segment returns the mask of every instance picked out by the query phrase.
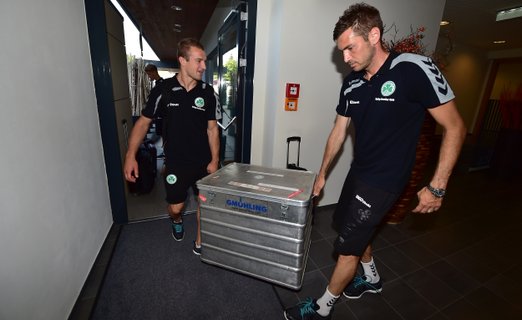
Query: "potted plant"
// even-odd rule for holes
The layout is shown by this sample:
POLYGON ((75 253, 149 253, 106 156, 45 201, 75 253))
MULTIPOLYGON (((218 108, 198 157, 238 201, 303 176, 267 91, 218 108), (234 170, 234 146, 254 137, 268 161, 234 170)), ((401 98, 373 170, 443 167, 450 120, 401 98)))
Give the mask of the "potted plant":
MULTIPOLYGON (((415 199, 419 186, 423 179, 428 165, 434 141, 434 137, 436 128, 436 122, 428 112, 426 112, 425 119, 420 135, 416 151, 416 158, 412 173, 407 185, 395 204, 388 213, 384 221, 389 224, 397 224, 402 222, 410 210, 411 205, 415 199)), ((424 37, 425 27, 420 27, 416 29, 412 29, 410 34, 398 40, 383 41, 385 46, 389 51, 394 51, 400 53, 413 53, 427 56, 426 52, 426 48, 422 41, 424 37)))

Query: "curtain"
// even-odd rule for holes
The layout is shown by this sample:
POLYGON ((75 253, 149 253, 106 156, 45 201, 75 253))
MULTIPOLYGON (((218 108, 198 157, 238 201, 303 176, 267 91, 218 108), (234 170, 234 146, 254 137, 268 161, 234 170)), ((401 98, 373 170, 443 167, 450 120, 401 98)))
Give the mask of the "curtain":
POLYGON ((129 87, 131 103, 132 112, 132 116, 140 116, 142 110, 145 106, 147 98, 150 92, 151 84, 149 79, 147 75, 144 70, 145 66, 145 63, 143 59, 133 57, 129 56, 127 65, 128 69, 129 87))

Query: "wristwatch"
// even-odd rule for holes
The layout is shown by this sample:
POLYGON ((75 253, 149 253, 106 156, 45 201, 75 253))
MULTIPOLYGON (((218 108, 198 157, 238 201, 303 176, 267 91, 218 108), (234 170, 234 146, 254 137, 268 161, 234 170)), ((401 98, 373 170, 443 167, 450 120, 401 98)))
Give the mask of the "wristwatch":
POLYGON ((445 196, 446 190, 444 189, 440 189, 432 187, 429 183, 427 186, 427 188, 435 197, 439 198, 443 198, 445 196))

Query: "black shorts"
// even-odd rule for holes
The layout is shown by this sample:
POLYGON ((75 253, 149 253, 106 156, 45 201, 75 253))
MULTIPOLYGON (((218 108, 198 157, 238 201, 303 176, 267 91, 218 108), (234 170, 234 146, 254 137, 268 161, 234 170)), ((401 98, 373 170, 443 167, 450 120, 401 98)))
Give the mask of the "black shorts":
POLYGON ((347 255, 362 256, 367 246, 370 242, 378 226, 388 211, 398 198, 399 194, 392 193, 373 187, 367 185, 349 174, 345 181, 341 195, 334 214, 334 222, 339 231, 339 235, 335 241, 334 246, 337 253, 343 255, 347 255))
POLYGON ((194 192, 197 194, 196 182, 208 174, 205 166, 172 166, 166 165, 164 176, 164 181, 166 193, 166 201, 170 204, 176 204, 183 203, 187 197, 189 188, 193 187, 194 192))

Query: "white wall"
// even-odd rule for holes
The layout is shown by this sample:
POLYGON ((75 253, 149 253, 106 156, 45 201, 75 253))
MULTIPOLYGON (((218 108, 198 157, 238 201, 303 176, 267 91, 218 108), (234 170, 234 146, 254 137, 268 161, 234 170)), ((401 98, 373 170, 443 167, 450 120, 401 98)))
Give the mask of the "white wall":
POLYGON ((496 51, 488 52, 488 58, 491 59, 501 59, 514 58, 518 58, 522 57, 522 48, 518 48, 520 49, 506 50, 500 50, 496 51))
POLYGON ((522 83, 522 58, 517 61, 512 61, 503 63, 499 65, 496 78, 492 90, 490 97, 492 99, 501 99, 503 94, 509 93, 508 97, 514 95, 519 99, 521 98, 514 94, 521 89, 522 83))
MULTIPOLYGON (((314 171, 319 169, 326 140, 333 124, 339 92, 343 76, 348 71, 332 39, 333 28, 339 17, 348 6, 357 1, 332 0, 328 1, 320 0, 264 0, 258 2, 256 45, 256 60, 254 80, 253 130, 251 163, 284 168, 286 159, 286 137, 294 135, 302 136, 301 166, 314 171), (296 82, 301 84, 298 112, 284 112, 284 91, 286 82, 296 82)), ((397 39, 410 32, 410 27, 426 26, 425 41, 429 51, 434 51, 445 0, 430 1, 404 0, 376 0, 367 2, 377 7, 380 11, 386 26, 396 25, 398 32, 397 39)), ((352 142, 348 138, 341 156, 331 171, 320 205, 336 203, 352 158, 352 142)), ((391 39, 392 35, 384 34, 391 39)))
MULTIPOLYGON (((456 96, 455 100, 458 109, 466 125, 468 132, 472 132, 481 101, 482 95, 487 78, 487 75, 490 68, 491 61, 487 59, 486 53, 473 47, 468 47, 461 45, 456 45, 455 50, 451 53, 449 65, 442 71, 447 80, 451 86, 456 96)), ((437 128, 439 132, 442 132, 441 128, 437 128)))
MULTIPOLYGON (((490 95, 486 98, 499 98, 498 85, 491 93, 485 92, 488 79, 492 70, 493 61, 499 59, 520 59, 522 56, 522 49, 505 50, 501 50, 486 52, 484 50, 464 45, 460 43, 453 43, 453 49, 448 56, 447 61, 448 65, 443 69, 443 73, 455 92, 457 106, 462 116, 469 133, 477 132, 480 128, 476 128, 482 100, 484 95, 490 95)), ((512 73, 512 79, 520 78, 520 72, 517 67, 510 63, 503 62, 504 67, 512 73)), ((444 51, 443 45, 445 41, 440 41, 438 50, 444 51)), ((501 78, 505 75, 501 73, 496 75, 501 78)), ((502 80, 496 79, 497 82, 502 80)), ((440 127, 438 132, 441 132, 440 127)))
POLYGON ((0 54, 0 104, 3 114, 0 120, 0 144, 3 150, 0 160, 0 257, 0 319, 66 319, 70 312, 112 223, 93 81, 83 0, 48 0, 44 1, 3 1, 0 5, 0 40, 2 47, 0 54))

